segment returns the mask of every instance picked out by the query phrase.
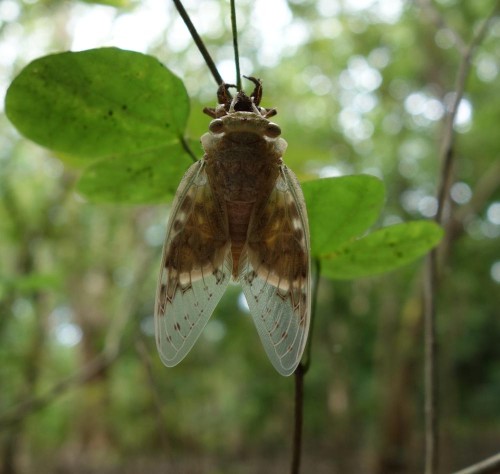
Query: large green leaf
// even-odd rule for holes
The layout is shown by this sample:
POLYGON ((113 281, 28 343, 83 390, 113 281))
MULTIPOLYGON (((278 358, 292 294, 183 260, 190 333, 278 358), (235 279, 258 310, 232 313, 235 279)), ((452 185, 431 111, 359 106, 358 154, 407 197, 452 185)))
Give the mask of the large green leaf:
POLYGON ((337 279, 352 279, 387 272, 409 263, 422 256, 439 243, 443 234, 442 228, 432 221, 412 221, 383 228, 360 239, 345 244, 332 253, 322 256, 322 275, 337 279))
POLYGON ((373 176, 367 175, 350 176, 321 179, 302 183, 302 187, 307 205, 311 238, 312 254, 317 257, 332 252, 343 243, 360 235, 374 223, 378 217, 384 201, 384 186, 381 180, 373 176))
POLYGON ((78 184, 78 190, 92 201, 97 202, 118 202, 127 204, 131 203, 136 204, 142 203, 163 202, 170 196, 174 194, 184 173, 191 162, 188 154, 179 148, 177 144, 165 146, 155 150, 142 153, 138 156, 123 155, 116 158, 105 159, 91 165, 86 170, 78 184))
POLYGON ((6 113, 21 133, 34 141, 55 151, 60 158, 73 165, 80 163, 92 164, 84 173, 79 183, 78 190, 94 201, 139 203, 163 201, 173 193, 190 160, 181 143, 189 112, 189 100, 182 81, 165 68, 154 57, 110 47, 74 53, 69 52, 47 56, 33 61, 22 71, 9 88, 6 99, 6 113))
POLYGON ((103 48, 85 51, 55 54, 37 59, 24 68, 10 86, 6 98, 6 114, 23 135, 40 144, 55 151, 79 157, 95 159, 145 151, 176 143, 183 134, 189 111, 188 97, 182 81, 170 72, 154 57, 115 48, 103 48))

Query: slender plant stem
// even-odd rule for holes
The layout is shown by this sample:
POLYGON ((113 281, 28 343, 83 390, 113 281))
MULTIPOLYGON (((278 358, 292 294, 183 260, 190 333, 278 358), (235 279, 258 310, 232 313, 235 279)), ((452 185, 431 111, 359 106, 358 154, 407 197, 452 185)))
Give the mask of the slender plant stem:
POLYGON ((312 295, 312 300, 311 317, 309 333, 309 340, 306 349, 304 360, 300 362, 294 374, 295 388, 294 432, 293 437, 292 459, 291 470, 291 474, 299 474, 300 470, 302 445, 303 418, 304 404, 304 379, 305 375, 309 369, 311 361, 312 336, 317 305, 317 299, 321 267, 319 259, 315 259, 315 277, 313 282, 312 295))
POLYGON ((311 298, 312 296, 311 318, 309 332, 309 340, 305 352, 305 356, 302 363, 304 367, 305 374, 309 369, 311 363, 312 341, 312 337, 314 326, 317 304, 317 298, 318 294, 319 282, 321 271, 321 262, 319 258, 313 260, 315 271, 313 282, 312 293, 311 298))
POLYGON ((147 345, 142 337, 138 337, 135 342, 135 347, 143 364, 149 387, 153 401, 155 410, 155 420, 157 425, 157 429, 161 442, 164 454, 168 452, 170 448, 168 440, 168 435, 166 427, 168 426, 164 411, 164 401, 161 396, 161 392, 156 382, 151 358, 147 348, 147 345))
POLYGON ((294 425, 293 444, 291 474, 299 474, 300 470, 302 446, 303 409, 304 389, 304 381, 305 371, 303 363, 299 363, 298 367, 294 373, 295 389, 295 402, 294 425))
POLYGON ((197 46, 215 80, 218 85, 222 85, 224 82, 221 76, 218 71, 216 66, 213 60, 203 42, 201 38, 195 28, 188 14, 184 8, 182 4, 181 0, 173 0, 174 3, 177 10, 184 22, 190 33, 192 38, 197 46))
POLYGON ((436 324, 435 289, 437 270, 437 256, 436 252, 432 251, 429 256, 427 261, 426 276, 424 285, 424 299, 425 311, 424 322, 425 330, 424 355, 425 359, 424 370, 425 400, 424 404, 425 420, 425 474, 435 474, 437 470, 439 448, 438 444, 439 440, 438 435, 438 395, 437 360, 437 353, 438 349, 436 335, 436 324))
POLYGON ((233 45, 235 61, 236 75, 236 86, 238 91, 240 91, 242 87, 241 82, 240 66, 239 57, 238 41, 237 22, 235 4, 235 0, 231 0, 230 4, 231 6, 231 21, 232 27, 233 45))
MULTIPOLYGON (((438 342, 436 332, 437 309, 436 311, 439 248, 435 248, 430 253, 427 260, 426 275, 424 287, 424 335, 425 357, 424 366, 425 402, 425 474, 434 474, 438 471, 439 459, 439 418, 438 395, 439 391, 438 368, 438 342)), ((493 10, 483 23, 471 41, 465 48, 458 47, 461 57, 461 61, 458 69, 454 92, 454 98, 446 118, 440 158, 442 165, 437 195, 438 206, 435 221, 441 225, 444 220, 444 211, 449 202, 449 188, 451 184, 454 159, 454 124, 457 112, 465 90, 466 81, 470 71, 472 56, 485 35, 490 21, 498 9, 500 1, 497 0, 493 10)), ((428 9, 431 2, 426 2, 428 9)))
POLYGON ((118 353, 109 353, 104 351, 74 374, 58 382, 54 385, 44 394, 23 400, 11 411, 0 416, 0 431, 8 427, 15 426, 22 422, 30 414, 41 409, 50 404, 58 397, 72 387, 83 385, 94 378, 96 374, 107 368, 116 360, 118 353))
POLYGON ((180 136, 179 139, 183 148, 189 155, 192 161, 194 162, 198 161, 198 159, 194 153, 189 145, 188 141, 182 136, 180 136))
POLYGON ((443 16, 440 12, 436 7, 432 0, 417 0, 417 4, 423 9, 424 13, 435 26, 437 30, 445 30, 450 33, 452 37, 456 47, 461 54, 467 48, 461 36, 451 27, 443 16))
POLYGON ((453 474, 484 474, 489 473, 491 474, 500 472, 500 453, 497 454, 480 462, 462 470, 456 472, 453 474))
POLYGON ((153 255, 146 255, 135 272, 136 277, 129 291, 124 297, 122 304, 122 310, 118 312, 116 317, 108 329, 103 350, 93 359, 74 373, 58 381, 40 395, 35 394, 28 398, 20 400, 17 404, 5 413, 0 413, 0 431, 17 426, 28 416, 42 409, 51 404, 59 397, 71 389, 82 386, 94 379, 96 375, 107 369, 115 362, 122 352, 122 341, 126 333, 124 329, 136 309, 137 299, 136 295, 142 291, 142 287, 146 281, 146 275, 150 272, 153 255))

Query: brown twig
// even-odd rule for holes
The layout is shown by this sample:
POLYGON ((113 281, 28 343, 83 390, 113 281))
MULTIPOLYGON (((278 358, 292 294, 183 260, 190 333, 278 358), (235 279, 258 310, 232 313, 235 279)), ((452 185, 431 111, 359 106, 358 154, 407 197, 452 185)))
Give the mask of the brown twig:
POLYGON ((300 363, 294 373, 295 389, 295 402, 294 423, 293 446, 292 455, 291 474, 299 474, 300 470, 302 446, 303 409, 304 397, 303 398, 304 388, 304 377, 306 372, 304 364, 300 363))
POLYGON ((498 473, 500 469, 500 452, 498 454, 462 470, 458 471, 452 474, 475 474, 498 473))
POLYGON ((164 454, 167 453, 169 448, 168 437, 166 430, 167 423, 163 407, 164 400, 161 398, 160 391, 156 383, 150 356, 148 352, 146 344, 142 337, 138 337, 135 343, 135 348, 138 353, 145 370, 148 384, 152 395, 155 412, 155 419, 158 431, 161 441, 164 454))
POLYGON ((434 474, 437 470, 439 457, 438 430, 438 396, 437 360, 436 317, 436 309, 435 304, 437 273, 437 256, 435 251, 432 251, 428 258, 426 270, 426 277, 424 281, 424 305, 425 361, 424 365, 425 399, 424 405, 425 417, 425 474, 434 474))
POLYGON ((222 85, 224 82, 214 62, 197 31, 192 22, 181 1, 182 0, 173 0, 176 8, 181 17, 189 31, 193 40, 197 46, 204 59, 206 64, 215 80, 218 85, 222 85))
POLYGON ((464 232, 464 223, 469 217, 481 212, 485 206, 496 193, 500 186, 500 161, 494 161, 491 165, 482 175, 475 184, 472 197, 469 203, 460 207, 453 215, 453 221, 449 231, 451 234, 449 240, 455 240, 464 232))
POLYGON ((235 4, 235 0, 231 0, 230 4, 231 6, 231 19, 233 42, 233 46, 235 62, 236 76, 236 86, 238 91, 240 91, 242 87, 241 82, 240 65, 239 56, 238 41, 237 24, 235 4))
MULTIPOLYGON (((439 417, 437 364, 438 356, 438 342, 436 336, 436 305, 438 265, 438 247, 430 252, 427 262, 424 290, 425 356, 424 370, 425 386, 425 474, 433 474, 437 472, 439 457, 438 421, 439 417)), ((469 44, 463 48, 457 43, 461 58, 456 80, 453 101, 446 117, 442 146, 440 156, 442 167, 437 195, 438 205, 435 221, 442 225, 444 211, 449 202, 449 189, 451 182, 454 159, 454 124, 457 112, 465 90, 465 86, 470 70, 472 56, 486 34, 489 23, 498 9, 500 1, 496 1, 495 7, 485 20, 469 44)), ((425 1, 426 5, 431 5, 429 1, 425 1)))
POLYGON ((450 32, 453 38, 455 45, 461 54, 466 50, 466 46, 463 40, 459 34, 452 28, 448 24, 445 19, 431 0, 417 0, 417 2, 423 10, 432 23, 435 25, 438 30, 444 29, 450 32))
POLYGON ((319 285, 319 281, 321 273, 321 262, 319 258, 317 258, 313 261, 315 269, 315 272, 311 298, 312 298, 311 317, 309 332, 309 341, 306 347, 304 360, 302 362, 306 373, 308 371, 311 364, 312 340, 312 335, 314 330, 314 326, 315 318, 317 307, 317 302, 319 285))
POLYGON ((181 144, 183 148, 188 154, 193 162, 194 164, 197 160, 198 162, 198 159, 191 148, 187 140, 182 136, 180 136, 179 139, 181 144))
POLYGON ((139 288, 146 280, 145 275, 150 271, 153 255, 146 254, 139 264, 131 290, 124 295, 123 306, 111 323, 107 334, 102 352, 77 372, 57 382, 48 390, 40 395, 35 395, 22 400, 8 411, 0 415, 0 430, 17 425, 29 415, 42 409, 52 403, 60 396, 70 389, 83 385, 91 381, 99 374, 113 364, 121 352, 122 348, 122 340, 125 333, 125 328, 136 308, 135 301, 139 290, 134 291, 134 287, 139 288))
POLYGON ((117 353, 109 353, 104 351, 91 362, 76 373, 66 378, 52 386, 52 388, 42 395, 32 397, 26 400, 21 401, 14 409, 0 417, 0 430, 16 425, 24 420, 26 416, 45 407, 51 403, 59 396, 66 392, 69 388, 82 385, 91 380, 103 370, 112 364, 118 355, 117 353))
POLYGON ((309 333, 309 339, 304 356, 304 360, 300 362, 294 374, 295 390, 294 425, 292 455, 291 474, 298 474, 300 471, 302 444, 303 418, 304 400, 304 379, 305 375, 309 369, 311 363, 312 337, 317 304, 317 299, 321 266, 319 258, 314 260, 316 269, 311 298, 312 298, 311 317, 309 333))

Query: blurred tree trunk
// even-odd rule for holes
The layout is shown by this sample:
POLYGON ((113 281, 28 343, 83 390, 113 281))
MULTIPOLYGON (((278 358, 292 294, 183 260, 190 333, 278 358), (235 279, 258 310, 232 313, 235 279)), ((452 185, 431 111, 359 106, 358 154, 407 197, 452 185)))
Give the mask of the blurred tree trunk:
MULTIPOLYGON (((378 440, 374 457, 374 464, 373 473, 378 474, 397 474, 410 472, 415 461, 412 457, 412 446, 415 442, 414 438, 416 395, 418 383, 420 376, 420 364, 419 360, 422 335, 421 301, 414 295, 409 297, 403 307, 400 319, 396 310, 382 307, 379 327, 378 342, 379 375, 381 382, 381 390, 380 399, 384 401, 380 411, 380 416, 376 430, 378 440)), ((390 297, 396 299, 394 293, 390 297)))
MULTIPOLYGON (((90 233, 85 235, 75 235, 76 243, 73 259, 75 263, 68 289, 76 324, 80 327, 82 337, 78 346, 80 367, 88 366, 102 356, 114 314, 117 310, 117 305, 108 300, 113 293, 113 265, 109 260, 110 251, 107 245, 101 244, 102 240, 111 239, 109 227, 104 226, 99 235, 95 235, 96 227, 93 218, 90 224, 90 233), (96 251, 102 255, 100 259, 88 266, 87 254, 96 251)), ((83 386, 79 394, 81 407, 80 416, 75 422, 76 439, 72 440, 76 445, 74 454, 77 462, 84 459, 86 464, 91 465, 94 459, 105 463, 114 443, 108 422, 108 415, 111 402, 109 380, 111 368, 108 364, 104 366, 83 386)), ((100 215, 95 219, 99 221, 100 215)))
MULTIPOLYGON (((82 416, 77 420, 78 428, 78 450, 80 455, 89 460, 107 451, 112 443, 111 436, 106 422, 110 404, 108 379, 110 374, 109 366, 105 366, 82 388, 81 393, 82 416)), ((86 290, 80 292, 81 297, 75 306, 76 314, 76 320, 82 331, 82 338, 80 344, 80 358, 82 367, 87 366, 101 355, 103 348, 103 341, 106 328, 109 323, 109 318, 95 302, 93 294, 91 298, 86 290)))
MULTIPOLYGON (((35 313, 35 323, 34 332, 30 348, 24 358, 25 364, 23 377, 24 383, 16 400, 25 400, 31 397, 35 392, 41 369, 43 358, 43 351, 45 344, 47 332, 46 324, 47 320, 47 314, 43 303, 44 297, 40 292, 36 292, 31 299, 36 304, 35 313)), ((16 465, 16 459, 19 449, 25 424, 26 417, 10 428, 4 440, 1 470, 2 474, 13 474, 17 472, 16 465)))
MULTIPOLYGON (((16 397, 17 402, 30 398, 36 390, 43 361, 43 351, 47 335, 47 317, 48 311, 47 298, 44 292, 39 290, 32 290, 21 294, 15 286, 9 298, 10 307, 6 307, 5 315, 12 315, 11 311, 12 305, 18 297, 23 297, 32 302, 34 319, 33 332, 30 345, 23 359, 22 380, 18 395, 16 397)), ((18 242, 19 250, 15 260, 14 278, 23 278, 40 271, 37 255, 39 249, 37 243, 38 231, 29 228, 26 223, 30 221, 24 218, 24 211, 8 183, 4 183, 4 204, 10 218, 12 236, 18 242)), ((2 443, 1 450, 2 454, 0 468, 1 474, 13 474, 17 472, 16 460, 22 439, 26 419, 24 417, 7 430, 2 443)), ((44 231, 50 231, 51 223, 45 216, 41 226, 44 231)), ((3 317, 2 330, 8 324, 7 317, 3 317)))

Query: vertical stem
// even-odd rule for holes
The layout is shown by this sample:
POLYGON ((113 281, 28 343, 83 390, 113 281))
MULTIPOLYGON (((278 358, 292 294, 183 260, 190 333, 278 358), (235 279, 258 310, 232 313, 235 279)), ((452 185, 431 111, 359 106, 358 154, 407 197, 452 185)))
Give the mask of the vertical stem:
POLYGON ((235 5, 235 0, 231 0, 230 5, 231 3, 231 22, 232 26, 233 46, 235 58, 236 78, 236 86, 238 91, 240 91, 242 87, 241 84, 241 79, 239 59, 238 39, 237 24, 235 5))
POLYGON ((300 470, 302 443, 303 410, 303 397, 304 377, 305 373, 304 364, 300 363, 294 373, 295 389, 295 397, 294 428, 292 457, 291 474, 299 474, 300 470))
POLYGON ((312 341, 312 335, 314 330, 315 314, 316 316, 318 293, 319 283, 321 272, 321 262, 319 258, 315 258, 313 261, 315 269, 311 298, 312 298, 311 312, 311 316, 309 332, 308 343, 305 350, 305 355, 303 363, 304 368, 304 372, 307 373, 311 363, 312 341))
POLYGON ((294 374, 295 390, 294 423, 294 428, 292 454, 291 474, 299 474, 300 470, 302 443, 303 420, 304 400, 304 379, 305 375, 309 369, 311 361, 311 356, 312 336, 317 305, 317 299, 321 267, 319 259, 315 259, 315 276, 313 284, 311 299, 312 297, 311 315, 309 335, 309 340, 306 348, 304 360, 300 362, 294 374))
POLYGON ((500 472, 500 453, 495 455, 469 467, 459 471, 458 471, 453 474, 492 474, 496 472, 500 472))
POLYGON ((436 316, 435 297, 437 277, 437 253, 434 249, 429 255, 427 259, 427 267, 424 291, 425 298, 424 335, 425 340, 424 349, 425 356, 424 369, 425 400, 424 404, 425 420, 425 474, 433 474, 437 473, 439 448, 438 427, 438 392, 437 359, 436 316))
MULTIPOLYGON (((438 364, 438 343, 436 331, 437 310, 436 312, 438 263, 439 247, 432 250, 428 255, 424 288, 424 320, 425 324, 424 333, 425 360, 424 365, 425 403, 425 474, 436 474, 439 466, 439 418, 438 395, 439 391, 438 364)), ((444 223, 444 211, 449 199, 449 188, 451 183, 454 158, 453 148, 455 139, 454 129, 453 128, 457 112, 465 90, 466 81, 470 71, 472 57, 477 47, 485 36, 489 23, 499 9, 500 1, 496 0, 492 10, 470 42, 465 48, 460 47, 461 60, 458 68, 454 91, 455 95, 449 111, 446 117, 440 160, 442 164, 440 179, 437 195, 438 207, 435 220, 439 225, 444 223)))
POLYGON ((188 14, 184 8, 182 4, 181 0, 173 0, 175 6, 177 10, 189 31, 193 40, 197 46, 205 61, 215 80, 218 85, 222 85, 224 82, 220 74, 219 73, 215 64, 197 31, 192 23, 188 14))

